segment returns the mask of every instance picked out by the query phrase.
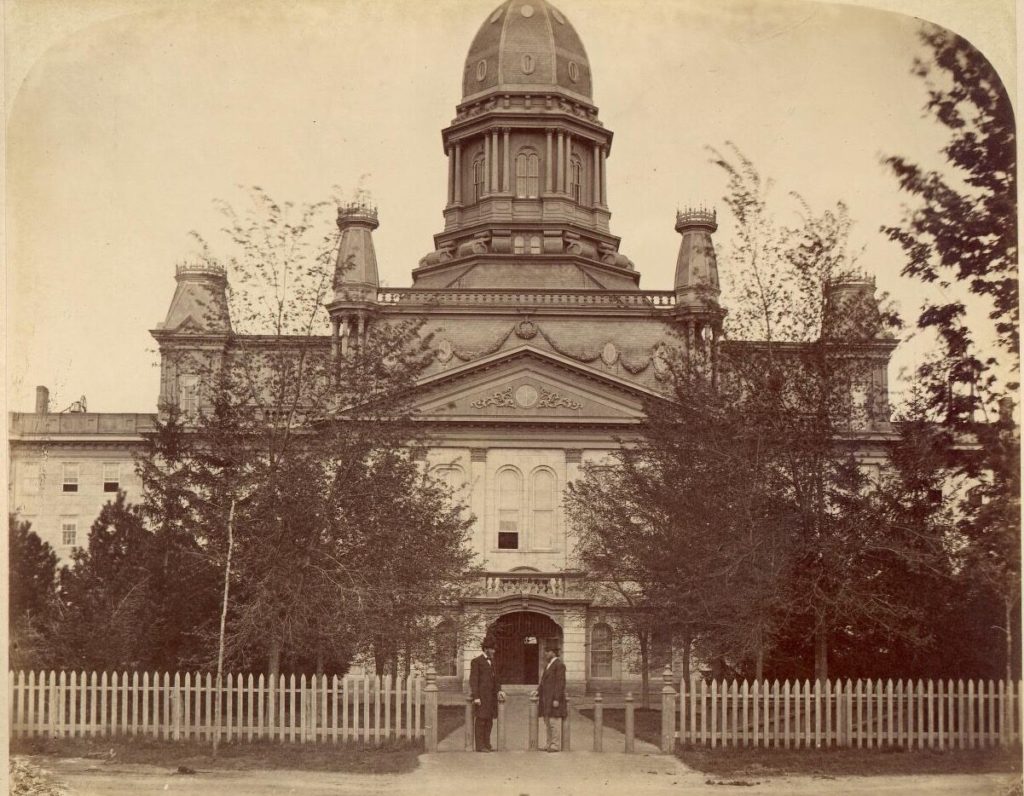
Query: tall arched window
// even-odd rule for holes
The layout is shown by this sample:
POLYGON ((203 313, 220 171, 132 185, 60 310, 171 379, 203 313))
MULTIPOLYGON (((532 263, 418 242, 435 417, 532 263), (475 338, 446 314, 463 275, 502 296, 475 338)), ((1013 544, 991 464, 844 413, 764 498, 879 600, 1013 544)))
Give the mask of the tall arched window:
POLYGON ((479 201, 484 195, 485 164, 483 156, 479 155, 473 162, 472 172, 473 176, 474 200, 479 201))
POLYGON ((575 155, 571 158, 570 167, 570 196, 577 202, 581 202, 582 168, 582 164, 579 158, 575 155))
POLYGON ((590 669, 590 676, 594 678, 610 678, 612 674, 612 632, 610 626, 604 623, 599 623, 594 625, 591 632, 590 669))
POLYGON ((516 183, 516 197, 521 198, 536 198, 539 194, 539 156, 531 150, 522 150, 516 157, 515 165, 516 183))
POLYGON ((518 235, 513 237, 513 254, 525 254, 525 239, 523 235, 518 235))
POLYGON ((513 468, 505 468, 498 473, 497 482, 498 536, 498 549, 520 549, 520 536, 522 493, 522 479, 519 471, 513 468))
POLYGON ((551 549, 554 545, 556 494, 557 483, 555 475, 549 469, 537 469, 532 476, 532 496, 533 530, 532 547, 538 549, 551 549))
POLYGON ((542 249, 541 248, 541 240, 540 236, 532 236, 530 239, 530 254, 540 254, 542 249))

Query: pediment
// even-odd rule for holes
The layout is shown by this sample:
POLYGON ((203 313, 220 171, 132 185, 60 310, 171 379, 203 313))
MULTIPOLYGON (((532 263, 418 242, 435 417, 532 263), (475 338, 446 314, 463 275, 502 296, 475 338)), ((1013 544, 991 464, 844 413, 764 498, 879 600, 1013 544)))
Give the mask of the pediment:
POLYGON ((450 422, 571 423, 611 423, 634 424, 643 417, 643 402, 649 391, 565 358, 526 346, 469 363, 449 371, 430 376, 421 383, 417 412, 421 418, 450 422))

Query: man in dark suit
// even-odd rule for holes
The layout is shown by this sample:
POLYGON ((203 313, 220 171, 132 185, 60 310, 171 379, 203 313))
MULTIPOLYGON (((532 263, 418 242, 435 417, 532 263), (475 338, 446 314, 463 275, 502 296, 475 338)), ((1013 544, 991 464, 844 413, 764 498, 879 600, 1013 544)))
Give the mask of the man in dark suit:
POLYGON ((497 647, 492 636, 486 636, 482 643, 483 653, 472 660, 470 674, 470 693, 474 705, 475 727, 475 747, 477 752, 494 752, 490 742, 493 721, 497 716, 498 702, 504 701, 505 695, 500 686, 494 667, 494 655, 497 647))
POLYGON ((546 751, 551 752, 558 752, 559 748, 555 741, 555 731, 553 725, 553 719, 565 718, 567 714, 565 691, 565 667, 563 662, 559 659, 557 646, 552 645, 545 648, 546 666, 542 674, 538 690, 538 715, 544 719, 546 734, 546 751))

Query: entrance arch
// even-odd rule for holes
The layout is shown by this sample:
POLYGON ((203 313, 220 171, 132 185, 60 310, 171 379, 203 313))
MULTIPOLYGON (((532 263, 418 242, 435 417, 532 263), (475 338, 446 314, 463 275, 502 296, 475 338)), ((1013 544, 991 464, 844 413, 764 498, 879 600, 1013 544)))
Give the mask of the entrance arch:
POLYGON ((539 684, 544 649, 552 645, 562 646, 562 628, 549 617, 541 613, 530 611, 520 611, 500 616, 487 630, 495 637, 497 646, 495 660, 499 681, 503 684, 539 684))

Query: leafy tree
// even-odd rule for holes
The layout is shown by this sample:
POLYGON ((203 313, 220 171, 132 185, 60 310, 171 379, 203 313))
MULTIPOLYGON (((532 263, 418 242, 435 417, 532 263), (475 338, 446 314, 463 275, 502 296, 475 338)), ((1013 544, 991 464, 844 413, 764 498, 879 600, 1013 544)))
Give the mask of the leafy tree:
MULTIPOLYGON (((278 204, 255 188, 250 209, 242 215, 225 206, 231 254, 219 259, 203 241, 203 261, 226 271, 230 280, 231 331, 223 332, 214 355, 197 346, 167 344, 163 354, 180 370, 200 374, 199 413, 164 425, 163 450, 152 447, 141 464, 146 499, 155 517, 170 507, 173 524, 223 577, 228 559, 227 532, 229 514, 233 531, 225 641, 229 662, 247 667, 262 658, 273 676, 285 661, 290 668, 346 667, 353 654, 365 650, 394 658, 393 651, 371 642, 389 615, 406 635, 442 610, 454 576, 468 561, 461 507, 449 507, 410 457, 424 433, 411 417, 412 390, 431 353, 419 322, 371 324, 368 333, 342 357, 330 345, 325 307, 335 283, 336 233, 321 233, 317 217, 326 204, 297 208, 278 204), (399 573, 415 584, 399 600, 398 548, 412 549, 422 570, 399 573), (403 531, 421 534, 416 540, 401 536, 403 531)), ((214 300, 208 310, 214 317, 222 307, 214 300)), ((211 650, 215 624, 206 631, 211 650)))
POLYGON ((928 396, 928 409, 950 429, 973 435, 981 447, 978 455, 965 455, 962 436, 948 435, 945 459, 950 474, 966 474, 979 482, 961 506, 962 584, 960 606, 969 601, 980 608, 986 593, 999 608, 1000 619, 983 624, 1003 628, 1005 676, 1010 677, 1015 655, 1013 634, 1020 608, 1019 437, 1006 396, 1016 391, 1019 374, 1019 314, 1016 132, 1013 109, 1004 85, 988 60, 964 38, 937 26, 925 25, 919 35, 930 55, 915 61, 913 71, 925 81, 928 92, 927 112, 950 133, 942 154, 950 168, 944 173, 928 171, 898 155, 883 159, 903 189, 918 200, 899 224, 882 228, 908 256, 902 274, 942 287, 943 301, 926 303, 917 319, 919 328, 935 330, 941 343, 940 350, 918 365, 917 381, 928 396), (964 297, 964 290, 988 304, 991 327, 976 322, 964 297), (987 419, 998 398, 998 421, 976 424, 979 408, 987 419))
POLYGON ((54 643, 63 666, 102 670, 149 667, 152 663, 151 622, 151 605, 154 598, 146 569, 147 548, 151 535, 144 525, 141 510, 127 502, 123 490, 115 500, 105 505, 89 531, 88 546, 73 550, 71 567, 62 569, 60 580, 61 608, 54 632, 54 643))
POLYGON ((1016 160, 1016 140, 1013 108, 1004 85, 987 59, 965 39, 943 28, 925 24, 919 35, 931 56, 914 62, 914 73, 925 80, 928 90, 927 111, 950 132, 949 143, 941 150, 951 168, 945 174, 927 170, 899 155, 883 159, 903 189, 921 203, 907 210, 901 224, 883 227, 883 231, 903 248, 907 258, 903 274, 940 287, 946 299, 926 302, 918 317, 919 328, 935 330, 942 344, 941 355, 921 365, 920 376, 929 387, 932 410, 943 411, 953 423, 971 422, 985 395, 1000 389, 1012 391, 1019 366, 1019 316, 1016 160), (990 303, 994 336, 1006 357, 1001 380, 997 352, 987 348, 988 334, 968 325, 968 310, 957 284, 990 303), (1012 374, 1007 384, 1005 370, 1012 374))
POLYGON ((884 368, 894 343, 887 330, 898 320, 875 300, 873 284, 857 274, 847 244, 850 221, 843 205, 817 214, 801 201, 800 223, 793 227, 778 225, 771 210, 769 184, 734 146, 728 156, 713 152, 729 179, 726 203, 737 218, 737 240, 728 266, 736 302, 716 368, 708 368, 707 346, 677 351, 669 400, 650 402, 639 440, 618 453, 609 471, 588 470, 567 501, 582 542, 579 551, 588 569, 613 573, 652 607, 686 626, 704 660, 727 660, 733 667, 798 674, 809 655, 816 679, 827 679, 830 646, 854 628, 884 634, 910 645, 923 643, 922 612, 893 573, 937 566, 942 559, 943 524, 917 525, 908 484, 896 477, 869 483, 856 453, 865 432, 889 421, 884 392, 884 368))
POLYGON ((49 544, 32 531, 30 522, 19 520, 16 515, 10 513, 8 542, 9 556, 9 647, 10 663, 13 669, 32 668, 45 662, 43 634, 57 601, 57 569, 58 557, 49 544))

